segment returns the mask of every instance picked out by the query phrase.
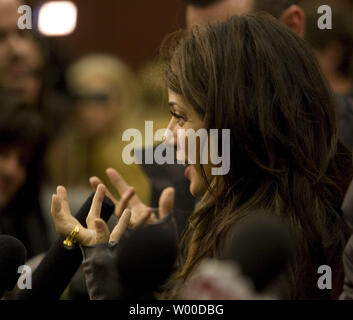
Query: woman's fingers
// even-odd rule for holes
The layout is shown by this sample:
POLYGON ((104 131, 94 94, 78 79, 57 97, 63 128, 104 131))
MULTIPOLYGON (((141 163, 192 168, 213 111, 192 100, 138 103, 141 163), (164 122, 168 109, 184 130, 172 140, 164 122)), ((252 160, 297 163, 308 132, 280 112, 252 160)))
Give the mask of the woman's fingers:
POLYGON ((56 230, 58 233, 64 236, 68 235, 74 228, 76 225, 82 227, 77 220, 73 217, 72 217, 70 213, 65 213, 63 209, 62 203, 63 203, 62 199, 57 195, 53 193, 51 207, 51 212, 54 222, 56 230))
MULTIPOLYGON (((99 178, 94 176, 89 179, 89 181, 93 189, 96 190, 98 186, 98 185, 103 184, 104 186, 104 184, 99 178)), ((108 197, 113 201, 115 205, 118 205, 119 201, 112 195, 108 189, 107 187, 105 192, 107 197, 108 197)))
POLYGON ((99 218, 100 218, 102 203, 104 199, 106 189, 104 185, 100 184, 97 188, 95 194, 93 198, 91 207, 87 217, 86 220, 87 227, 90 229, 94 229, 94 221, 99 218))
POLYGON ((112 241, 116 242, 120 240, 125 231, 128 227, 130 222, 131 216, 131 212, 129 209, 125 209, 120 218, 118 223, 113 230, 110 236, 109 241, 112 242, 112 241))
MULTIPOLYGON (((52 199, 51 208, 51 212, 54 222, 56 230, 59 234, 65 237, 69 235, 73 231, 75 227, 79 227, 79 231, 77 235, 77 240, 80 244, 85 245, 95 244, 97 237, 102 243, 105 239, 105 242, 107 242, 109 238, 109 229, 108 231, 108 235, 105 234, 106 230, 99 228, 100 231, 99 236, 95 228, 90 229, 84 228, 76 218, 72 216, 69 208, 66 189, 61 186, 57 186, 57 194, 53 194, 52 199)), ((95 197, 93 200, 90 213, 94 216, 100 213, 101 202, 104 197, 104 188, 99 187, 95 197)))
POLYGON ((71 216, 71 213, 68 202, 68 198, 66 188, 62 186, 58 186, 57 189, 57 195, 60 199, 61 203, 61 206, 64 214, 70 214, 71 216))
POLYGON ((130 187, 129 187, 120 200, 118 205, 117 206, 114 214, 119 218, 128 205, 129 200, 134 196, 135 192, 134 188, 130 187))
POLYGON ((94 220, 94 225, 96 232, 96 236, 95 243, 108 243, 110 235, 110 232, 108 227, 104 220, 103 220, 99 218, 94 220))
MULTIPOLYGON (((106 173, 111 182, 117 190, 121 197, 128 190, 129 186, 126 182, 122 177, 115 169, 110 168, 106 170, 106 173)), ((130 200, 131 207, 140 204, 141 202, 137 195, 134 195, 130 200)))
POLYGON ((130 227, 132 228, 136 228, 141 226, 147 223, 153 213, 152 208, 148 207, 147 207, 142 211, 138 213, 140 214, 133 214, 131 219, 130 222, 130 227))
POLYGON ((51 209, 51 213, 53 217, 55 225, 63 219, 63 215, 61 211, 61 201, 59 197, 55 194, 52 195, 51 209))
POLYGON ((154 223, 158 221, 158 219, 155 213, 152 213, 149 218, 147 222, 148 223, 154 223))
POLYGON ((94 176, 90 178, 89 177, 89 181, 93 189, 96 190, 96 188, 97 188, 99 184, 103 184, 102 182, 98 177, 94 176))
POLYGON ((166 216, 172 212, 174 208, 175 190, 175 189, 171 187, 167 187, 169 188, 164 189, 159 199, 159 212, 160 218, 162 218, 166 216))

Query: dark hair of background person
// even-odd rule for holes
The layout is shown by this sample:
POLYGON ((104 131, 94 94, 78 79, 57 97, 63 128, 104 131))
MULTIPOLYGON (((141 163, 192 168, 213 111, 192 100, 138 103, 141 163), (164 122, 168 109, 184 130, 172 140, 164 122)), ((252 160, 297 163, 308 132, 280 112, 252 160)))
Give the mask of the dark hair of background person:
POLYGON ((36 112, 16 100, 8 98, 0 93, 0 106, 1 110, 0 121, 0 145, 2 149, 18 147, 24 160, 24 164, 27 169, 27 178, 24 184, 6 207, 0 213, 0 229, 1 233, 11 235, 21 240, 27 249, 28 258, 43 252, 47 250, 49 246, 46 226, 44 218, 42 214, 39 197, 41 180, 43 173, 43 157, 47 142, 47 133, 43 125, 41 116, 36 112))
MULTIPOLYGON (((272 14, 274 17, 279 18, 284 10, 288 8, 292 5, 298 5, 299 1, 300 0, 253 0, 254 11, 264 11, 272 14)), ((197 7, 207 7, 223 0, 184 0, 185 3, 197 7)))
POLYGON ((54 137, 62 128, 69 118, 73 110, 73 99, 67 85, 65 77, 65 73, 72 60, 69 54, 52 39, 33 33, 33 37, 41 51, 43 59, 43 64, 41 69, 37 70, 37 76, 41 83, 41 89, 37 100, 35 103, 37 108, 44 118, 47 124, 47 130, 50 137, 54 137))
POLYGON ((220 2, 220 0, 182 0, 188 5, 192 5, 196 7, 207 7, 214 4, 218 2, 220 2))
POLYGON ((320 265, 330 265, 333 271, 333 298, 341 292, 343 281, 342 254, 349 231, 342 217, 341 205, 352 176, 352 155, 339 141, 333 97, 310 50, 303 40, 268 14, 252 14, 241 17, 234 17, 227 21, 193 28, 181 34, 170 35, 162 46, 162 56, 170 59, 166 66, 165 77, 168 88, 183 96, 187 103, 191 105, 203 120, 207 129, 231 128, 230 171, 226 176, 216 177, 211 186, 204 175, 209 191, 201 200, 189 220, 189 225, 183 240, 183 255, 184 263, 176 276, 175 281, 185 281, 200 261, 207 257, 220 257, 222 245, 230 228, 252 211, 262 209, 278 214, 293 227, 294 238, 298 240, 298 249, 288 271, 291 299, 326 298, 331 294, 317 289, 317 270, 320 265))

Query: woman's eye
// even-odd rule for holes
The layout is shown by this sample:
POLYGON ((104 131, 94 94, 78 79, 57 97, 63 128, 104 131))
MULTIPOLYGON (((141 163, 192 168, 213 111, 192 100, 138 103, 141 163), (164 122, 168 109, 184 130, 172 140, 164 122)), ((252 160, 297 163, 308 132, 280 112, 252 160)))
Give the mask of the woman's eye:
POLYGON ((183 124, 184 126, 185 121, 184 117, 171 111, 172 112, 170 112, 172 116, 176 119, 178 125, 182 126, 183 124))
POLYGON ((179 126, 183 126, 185 122, 184 118, 180 117, 181 118, 177 118, 177 123, 179 126))

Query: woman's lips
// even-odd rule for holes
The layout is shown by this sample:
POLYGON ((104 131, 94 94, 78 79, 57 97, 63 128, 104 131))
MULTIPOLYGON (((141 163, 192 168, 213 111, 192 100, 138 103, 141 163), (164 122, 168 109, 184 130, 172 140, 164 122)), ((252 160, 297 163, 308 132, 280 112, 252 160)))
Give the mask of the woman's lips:
POLYGON ((191 167, 192 166, 188 165, 185 170, 184 173, 185 178, 188 179, 189 179, 189 174, 191 167))

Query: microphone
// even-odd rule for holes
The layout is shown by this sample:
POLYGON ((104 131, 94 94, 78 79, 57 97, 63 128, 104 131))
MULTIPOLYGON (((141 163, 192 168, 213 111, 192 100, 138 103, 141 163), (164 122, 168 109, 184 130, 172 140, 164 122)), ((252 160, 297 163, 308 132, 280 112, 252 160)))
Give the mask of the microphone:
POLYGON ((289 228, 278 219, 269 215, 256 214, 254 217, 248 217, 246 221, 241 223, 232 235, 231 240, 224 257, 220 260, 204 260, 197 269, 192 277, 190 282, 182 292, 182 298, 189 299, 220 300, 243 300, 266 299, 272 299, 275 297, 268 297, 262 294, 275 278, 284 268, 288 260, 293 247, 292 239, 290 235, 289 228))
POLYGON ((26 249, 21 241, 11 236, 5 235, 0 235, 0 299, 5 291, 11 291, 15 286, 21 273, 18 273, 18 268, 25 264, 27 253, 26 249))
MULTIPOLYGON (((65 249, 62 243, 65 237, 60 236, 56 242, 52 245, 41 262, 32 275, 32 290, 21 290, 17 298, 19 300, 31 300, 35 299, 54 300, 59 299, 62 293, 68 285, 82 262, 82 256, 81 251, 78 245, 71 250, 65 249)), ((91 206, 94 194, 94 192, 80 208, 75 217, 83 226, 87 226, 85 221, 91 206)), ((114 211, 115 205, 109 198, 105 197, 102 204, 101 214, 101 218, 106 221, 109 219, 114 211)))
POLYGON ((255 290, 253 285, 250 280, 243 275, 238 264, 231 261, 212 259, 204 259, 193 273, 189 281, 181 291, 180 295, 180 299, 185 300, 255 300, 259 299, 258 294, 255 290))
POLYGON ((122 292, 121 299, 154 299, 153 292, 160 288, 164 283, 172 272, 177 255, 177 239, 176 228, 171 214, 164 219, 157 223, 141 227, 131 231, 120 240, 117 255, 117 268, 122 292))
POLYGON ((240 266, 243 274, 251 279, 257 292, 263 291, 271 282, 284 268, 287 263, 293 247, 293 241, 290 232, 289 227, 282 222, 277 218, 270 215, 260 214, 249 218, 241 228, 234 234, 230 248, 224 258, 237 262, 240 266))

